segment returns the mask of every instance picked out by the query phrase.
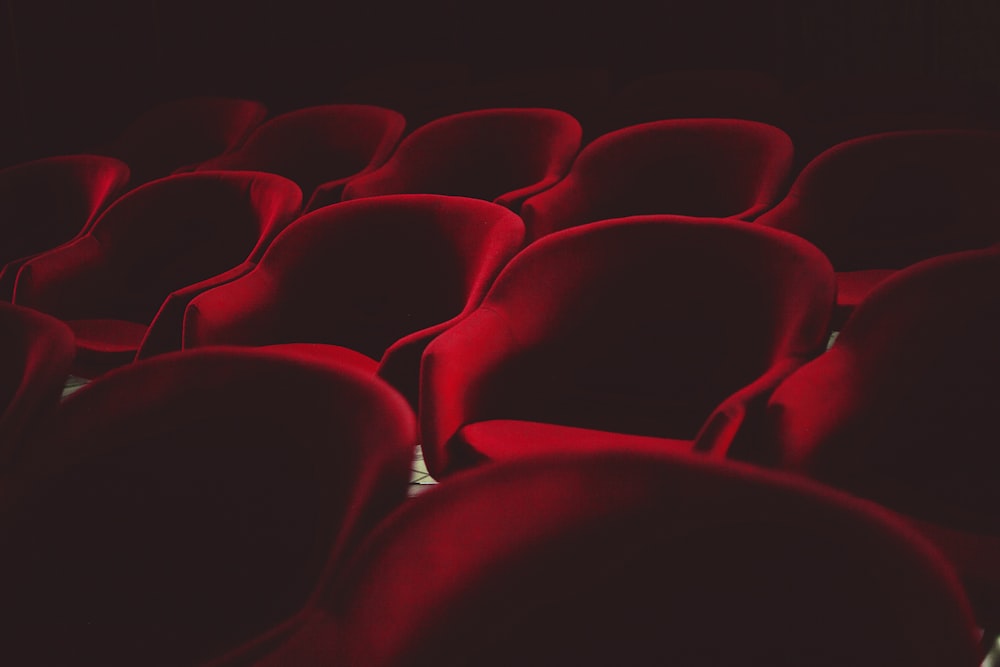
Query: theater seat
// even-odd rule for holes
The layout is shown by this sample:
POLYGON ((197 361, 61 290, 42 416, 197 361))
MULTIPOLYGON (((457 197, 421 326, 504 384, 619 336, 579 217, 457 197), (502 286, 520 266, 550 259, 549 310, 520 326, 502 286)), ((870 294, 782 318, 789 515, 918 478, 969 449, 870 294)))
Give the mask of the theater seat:
POLYGON ((765 210, 776 200, 792 161, 792 142, 779 128, 756 122, 730 119, 682 119, 653 122, 629 127, 599 137, 583 149, 565 178, 554 187, 527 200, 521 211, 527 227, 529 240, 535 240, 555 231, 599 220, 644 214, 666 214, 705 217, 751 219, 765 210))
MULTIPOLYGON (((228 271, 228 279, 249 269, 273 237, 291 221, 301 206, 301 192, 295 184, 281 176, 256 172, 202 172, 167 177, 133 190, 107 209, 86 233, 70 243, 25 262, 18 275, 13 301, 56 316, 69 324, 77 338, 77 356, 73 373, 91 378, 110 368, 130 362, 142 345, 166 299, 171 298, 183 301, 222 279, 216 277, 228 271)), ((174 335, 180 337, 179 325, 174 335)))
POLYGON ((959 583, 941 555, 890 512, 828 489, 741 466, 678 457, 607 454, 578 457, 545 458, 492 467, 459 476, 411 501, 383 523, 339 576, 327 603, 290 639, 253 663, 259 667, 341 665, 374 667, 542 665, 714 667, 736 665, 843 667, 976 665, 980 662, 975 625, 959 583))
POLYGON ((191 301, 184 316, 184 347, 213 345, 326 344, 299 346, 304 354, 347 356, 390 382, 416 405, 421 354, 428 342, 476 308, 498 272, 523 242, 523 224, 515 214, 496 204, 468 198, 433 195, 395 195, 341 203, 307 214, 284 231, 264 254, 259 264, 242 278, 206 292, 191 301))
POLYGON ((0 481, 5 476, 20 450, 21 439, 45 419, 48 413, 55 408, 68 375, 75 351, 72 332, 64 323, 33 310, 0 302, 0 481))
POLYGON ((90 155, 74 155, 47 158, 24 163, 0 170, 0 299, 10 301, 16 274, 22 264, 30 257, 69 241, 84 231, 103 208, 113 200, 129 178, 129 167, 124 163, 112 158, 90 155))
POLYGON ((715 451, 746 413, 762 402, 782 377, 823 348, 834 297, 833 269, 819 251, 795 236, 740 222, 660 216, 640 216, 595 223, 553 234, 527 247, 506 266, 477 310, 430 343, 425 352, 421 372, 420 416, 424 457, 431 474, 438 480, 465 466, 528 457, 582 443, 588 451, 596 445, 647 451, 658 442, 661 450, 715 451))
POLYGON ((130 184, 133 188, 152 180, 166 176, 179 169, 189 169, 204 161, 232 150, 239 146, 256 126, 266 118, 268 112, 264 105, 255 101, 221 97, 193 97, 166 102, 148 110, 127 127, 100 152, 121 159, 130 166, 132 175, 130 184))
POLYGON ((756 220, 760 224, 786 230, 803 236, 827 253, 838 273, 838 307, 834 325, 839 328, 853 309, 876 285, 898 269, 936 255, 984 247, 1000 241, 1000 229, 995 222, 1000 216, 1000 165, 995 158, 1000 151, 1000 132, 965 130, 940 130, 884 133, 855 139, 831 148, 810 162, 797 178, 782 203, 756 220))
POLYGON ((994 566, 965 568, 965 563, 996 563, 1000 555, 1000 494, 995 479, 1000 460, 995 444, 1000 437, 996 416, 1000 410, 1000 358, 995 341, 1000 337, 1000 304, 995 290, 1000 281, 1000 249, 992 248, 926 260, 901 271, 878 286, 856 309, 829 351, 792 374, 776 390, 766 410, 762 437, 733 446, 733 455, 804 474, 871 499, 928 524, 930 535, 939 526, 945 547, 952 544, 947 531, 956 532, 957 566, 965 572, 974 600, 980 602, 983 625, 1000 630, 1000 576, 994 566), (977 548, 963 550, 962 532, 982 537, 977 548))
POLYGON ((289 112, 271 119, 257 128, 239 149, 201 164, 198 170, 257 170, 280 174, 296 182, 302 189, 308 210, 339 201, 344 185, 351 180, 380 166, 391 154, 403 132, 406 122, 402 115, 392 110, 370 105, 341 104, 310 107, 289 112))
POLYGON ((340 561, 381 518, 404 501, 416 434, 415 418, 405 400, 383 382, 334 363, 302 362, 273 351, 217 348, 165 355, 108 373, 68 398, 33 442, 17 488, 0 513, 0 582, 4 622, 0 628, 0 662, 22 666, 79 665, 195 665, 288 622, 322 595, 325 583, 340 561))
POLYGON ((391 158, 380 168, 349 183, 343 190, 343 200, 389 194, 421 193, 465 196, 493 201, 516 211, 524 199, 553 185, 564 175, 579 148, 582 131, 579 123, 567 113, 552 109, 530 108, 507 108, 472 111, 452 115, 432 121, 416 129, 402 141, 391 158))

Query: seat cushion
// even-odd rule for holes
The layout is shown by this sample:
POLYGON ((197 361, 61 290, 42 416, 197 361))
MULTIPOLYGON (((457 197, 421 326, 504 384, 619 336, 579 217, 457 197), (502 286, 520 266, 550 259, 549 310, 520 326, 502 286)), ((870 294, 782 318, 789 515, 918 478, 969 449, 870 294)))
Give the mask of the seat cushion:
POLYGON ((649 453, 690 451, 694 443, 690 440, 665 438, 618 433, 570 426, 518 420, 490 420, 467 425, 461 429, 450 444, 456 461, 462 462, 478 460, 503 461, 519 459, 536 455, 559 454, 584 454, 610 450, 649 453))
POLYGON ((892 269, 872 269, 837 273, 837 301, 834 322, 835 329, 839 329, 853 311, 867 296, 875 287, 897 271, 892 269))
POLYGON ((147 330, 147 325, 117 319, 89 319, 66 321, 76 337, 77 354, 73 374, 88 378, 92 378, 107 370, 130 363, 134 359, 147 330))

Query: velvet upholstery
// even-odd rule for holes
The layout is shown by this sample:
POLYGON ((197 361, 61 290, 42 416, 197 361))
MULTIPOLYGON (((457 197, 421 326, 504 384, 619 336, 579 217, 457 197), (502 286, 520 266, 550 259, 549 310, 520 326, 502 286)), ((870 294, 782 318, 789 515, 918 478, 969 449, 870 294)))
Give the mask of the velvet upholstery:
MULTIPOLYGON (((1000 337, 1000 300, 996 299, 1000 276, 1000 248, 951 254, 922 262, 901 271, 878 287, 858 306, 829 351, 794 373, 779 386, 768 404, 763 439, 734 448, 733 454, 796 471, 877 501, 922 521, 1000 540, 1000 493, 994 477, 1000 462, 996 444, 1000 439, 1000 354, 995 343, 1000 337)), ((1000 576, 993 567, 991 577, 992 605, 990 625, 1000 628, 1000 576)))
POLYGON ((165 300, 173 294, 187 297, 218 282, 217 276, 243 264, 248 269, 278 232, 291 221, 301 206, 301 190, 284 177, 258 172, 202 172, 167 177, 133 190, 107 209, 86 233, 70 243, 36 257, 22 265, 15 287, 14 302, 47 312, 67 322, 77 335, 77 361, 74 373, 89 377, 132 360, 165 300))
POLYGON ((124 161, 130 166, 132 174, 131 183, 132 187, 166 176, 179 169, 189 169, 204 161, 232 150, 239 146, 256 126, 266 118, 268 111, 264 105, 256 101, 221 97, 193 97, 166 102, 150 109, 136 119, 117 136, 103 151, 124 161))
POLYGON ((781 128, 793 136, 800 123, 797 100, 787 92, 779 81, 764 72, 749 70, 678 70, 643 76, 631 81, 612 95, 603 114, 603 124, 605 132, 643 123, 669 119, 700 118, 734 118, 758 121, 781 128))
POLYGON ((308 210, 339 201, 344 185, 352 179, 381 165, 389 157, 403 133, 407 121, 397 112, 376 106, 344 104, 316 106, 289 112, 271 119, 258 127, 238 150, 202 163, 200 170, 234 169, 239 170, 256 170, 276 173, 295 181, 302 189, 308 210))
POLYGON ((794 182, 789 193, 779 205, 759 218, 757 223, 797 233, 823 249, 838 272, 840 288, 836 321, 839 328, 854 307, 875 285, 896 270, 932 256, 983 247, 1000 242, 1000 164, 1000 132, 965 130, 940 130, 885 133, 851 140, 829 149, 809 163, 794 182))
POLYGON ((768 208, 780 195, 779 191, 791 165, 793 148, 789 137, 778 128, 757 122, 731 119, 682 119, 645 123, 606 134, 587 145, 580 153, 566 177, 554 187, 525 201, 521 211, 531 241, 559 230, 599 220, 636 215, 665 214, 706 217, 750 219, 768 208))
POLYGON ((124 162, 108 157, 89 155, 74 155, 39 159, 0 170, 0 299, 10 301, 17 271, 26 259, 36 254, 56 247, 82 233, 104 207, 111 202, 128 180, 129 168, 124 162))
POLYGON ((716 667, 735 665, 843 667, 977 665, 980 659, 974 622, 957 578, 938 552, 890 512, 822 487, 731 464, 710 464, 692 458, 606 454, 583 457, 542 458, 475 471, 449 481, 406 504, 374 533, 338 579, 337 595, 293 639, 254 664, 259 667, 337 665, 376 667, 541 665, 716 667))
POLYGON ((74 338, 69 328, 58 320, 33 310, 0 302, 0 472, 2 476, 18 452, 21 439, 40 423, 57 404, 74 356, 74 338))
MULTIPOLYGON (((499 271, 523 243, 523 224, 515 214, 498 205, 474 199, 436 195, 393 195, 341 203, 308 213, 280 234, 254 269, 240 279, 201 294, 191 302, 184 317, 184 347, 221 344, 262 345, 281 343, 324 343, 348 348, 372 358, 372 369, 393 384, 416 405, 421 353, 430 340, 475 309, 499 271)), ((327 348, 325 354, 339 354, 327 348)))
MULTIPOLYGON (((424 456, 429 470, 438 480, 464 465, 536 455, 553 447, 563 449, 553 425, 601 430, 616 447, 647 449, 649 437, 662 438, 664 449, 691 448, 708 420, 711 440, 700 439, 699 449, 724 446, 730 430, 786 373, 824 348, 834 296, 832 267, 818 250, 794 236, 741 222, 661 216, 642 216, 596 223, 554 234, 527 247, 507 265, 478 309, 426 347, 421 372, 420 415, 424 456), (612 438, 612 432, 646 439, 612 438), (505 437, 488 435, 497 428, 505 437)), ((582 437, 572 429, 563 432, 571 441, 582 437)))
POLYGON ((383 382, 334 363, 304 362, 276 351, 216 348, 165 355, 108 373, 68 398, 30 448, 32 456, 21 472, 24 483, 0 511, 0 529, 4 623, 0 631, 0 657, 10 665, 196 665, 291 620, 318 597, 335 566, 382 517, 405 500, 416 433, 415 417, 403 398, 383 382))
POLYGON ((578 151, 582 133, 579 123, 567 113, 552 109, 528 108, 507 108, 472 111, 447 116, 423 125, 404 138, 393 155, 382 167, 349 183, 343 191, 343 200, 389 194, 420 193, 464 196, 490 200, 516 210, 524 199, 553 185, 563 176, 578 151))

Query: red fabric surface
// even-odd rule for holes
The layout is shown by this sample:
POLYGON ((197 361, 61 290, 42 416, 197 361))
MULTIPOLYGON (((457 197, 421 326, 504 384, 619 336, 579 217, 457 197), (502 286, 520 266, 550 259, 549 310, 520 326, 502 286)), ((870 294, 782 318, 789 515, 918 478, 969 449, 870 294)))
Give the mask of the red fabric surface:
POLYGON ((870 269, 872 270, 849 271, 837 272, 837 305, 834 328, 839 330, 856 307, 882 282, 897 271, 893 269, 870 269))
MULTIPOLYGON (((270 240, 292 220, 301 205, 301 192, 295 184, 277 175, 254 172, 207 172, 167 177, 133 190, 104 212, 88 232, 71 243, 31 259, 22 266, 15 287, 14 302, 36 308, 65 320, 119 320, 148 326, 169 294, 228 270, 249 259, 257 259, 270 240)), ((102 345, 93 339, 88 350, 96 354, 102 345)), ((121 357, 107 358, 108 365, 116 365, 121 357)))
POLYGON ((35 254, 52 249, 82 233, 105 206, 111 202, 129 178, 129 168, 122 162, 111 158, 89 155, 74 155, 41 159, 0 170, 0 299, 10 300, 17 271, 26 260, 35 254))
POLYGON ((376 168, 387 160, 402 135, 406 121, 398 112, 376 106, 343 104, 310 107, 289 112, 270 119, 256 129, 239 149, 201 164, 198 170, 257 170, 280 174, 294 181, 302 188, 308 209, 338 201, 341 189, 351 179, 376 168))
POLYGON ((792 162, 792 142, 779 128, 751 121, 724 119, 679 119, 640 124, 603 135, 583 148, 566 177, 554 187, 526 201, 521 211, 531 241, 559 230, 599 220, 636 215, 663 214, 724 218, 752 218, 775 202, 792 162))
POLYGON ((105 148, 105 152, 126 162, 132 170, 131 188, 168 175, 179 169, 188 169, 202 162, 237 148, 255 127, 267 117, 267 108, 257 101, 218 97, 194 97, 172 101, 153 107, 137 118, 127 127, 105 148))
POLYGON ((935 255, 990 246, 1000 240, 1000 232, 994 221, 1000 217, 1000 165, 995 158, 1000 150, 1000 132, 961 130, 940 130, 885 133, 847 141, 822 153, 803 168, 783 202, 756 220, 761 224, 790 231, 809 239, 828 255, 837 272, 898 269, 935 255))
POLYGON ((598 456, 548 457, 492 466, 452 479, 408 503, 378 529, 338 578, 328 602, 296 636, 254 664, 287 667, 322 664, 398 667, 422 665, 671 665, 687 667, 733 664, 791 666, 976 665, 979 658, 977 632, 957 578, 937 551, 894 515, 824 488, 730 464, 711 464, 680 456, 603 454, 598 456))
POLYGON ((184 317, 184 346, 191 347, 209 344, 264 345, 278 343, 324 343, 348 347, 380 361, 379 372, 416 404, 420 356, 428 341, 476 307, 496 275, 523 242, 523 225, 516 215, 497 205, 473 199, 432 195, 397 195, 347 202, 317 210, 299 219, 277 238, 256 267, 244 277, 200 295, 191 302, 184 317))
POLYGON ((348 184, 343 191, 343 200, 389 194, 422 193, 466 196, 495 201, 516 210, 523 199, 556 183, 565 173, 579 148, 582 132, 579 123, 567 113, 551 109, 509 108, 465 112, 438 119, 416 129, 402 141, 391 158, 380 168, 348 184))
POLYGON ((331 570, 384 515, 405 500, 416 433, 414 413, 400 395, 379 379, 340 364, 269 351, 219 348, 165 355, 111 372, 75 393, 61 405, 35 440, 26 444, 19 487, 0 518, 3 602, 19 613, 0 632, 4 660, 19 665, 90 664, 115 665, 197 665, 290 619, 319 600, 331 570))
POLYGON ((898 272, 875 289, 851 316, 831 349, 790 376, 774 393, 768 406, 765 446, 776 448, 761 460, 797 471, 877 501, 919 519, 963 531, 1000 537, 1000 498, 994 475, 1000 463, 997 447, 997 416, 1000 412, 1000 355, 995 344, 1000 334, 1000 303, 995 296, 1000 274, 1000 252, 994 249, 965 252, 928 260, 898 272))
POLYGON ((73 334, 66 325, 55 319, 38 312, 0 302, 0 478, 6 477, 15 458, 20 452, 21 440, 37 426, 57 404, 74 356, 73 334))
POLYGON ((479 421, 463 427, 455 436, 452 442, 452 448, 459 457, 469 456, 474 461, 507 461, 524 457, 551 454, 583 454, 611 450, 650 452, 689 451, 694 443, 690 440, 648 437, 521 420, 500 420, 479 421))
POLYGON ((587 225, 564 231, 529 246, 507 265, 478 310, 427 346, 422 365, 421 424, 425 461, 436 478, 446 475, 451 465, 448 442, 465 426, 484 420, 517 419, 692 441, 713 410, 729 396, 787 359, 806 359, 818 353, 825 342, 834 296, 834 276, 828 262, 814 247, 791 235, 739 222, 659 216, 642 216, 587 225))

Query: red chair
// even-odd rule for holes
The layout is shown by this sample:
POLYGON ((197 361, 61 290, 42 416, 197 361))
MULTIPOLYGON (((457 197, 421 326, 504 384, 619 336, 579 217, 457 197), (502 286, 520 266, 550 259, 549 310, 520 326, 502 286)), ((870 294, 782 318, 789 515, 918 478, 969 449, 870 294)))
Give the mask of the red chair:
POLYGON ((67 326, 55 319, 38 312, 0 302, 0 420, 0 474, 5 474, 11 462, 17 455, 21 439, 40 423, 49 412, 55 408, 69 373, 75 350, 73 335, 67 326))
POLYGON ((256 129, 240 149, 201 164, 198 170, 256 170, 277 173, 296 182, 301 187, 307 202, 307 211, 339 200, 344 185, 360 175, 372 171, 387 160, 403 133, 407 121, 397 112, 376 106, 344 104, 309 107, 286 113, 271 119, 256 129))
POLYGON ((0 170, 0 300, 10 300, 17 271, 27 258, 71 240, 84 231, 106 205, 111 202, 128 180, 130 171, 123 162, 107 157, 84 155, 72 155, 35 160, 0 170))
POLYGON ((349 183, 343 191, 343 200, 389 194, 422 193, 466 196, 489 200, 516 210, 524 199, 553 185, 564 175, 579 148, 582 131, 578 122, 567 113, 551 109, 509 108, 465 112, 438 119, 420 127, 402 141, 393 155, 382 167, 349 183))
POLYGON ((643 123, 669 119, 702 118, 734 118, 758 121, 778 127, 793 135, 800 124, 797 101, 787 93, 781 83, 766 73, 750 70, 679 70, 644 76, 629 82, 612 96, 603 115, 605 132, 643 123))
POLYGON ((253 129, 265 119, 268 112, 264 105, 256 101, 219 97, 194 97, 169 102, 156 106, 140 116, 101 152, 127 162, 132 172, 131 188, 168 175, 179 169, 189 169, 204 161, 235 149, 243 142, 253 129))
POLYGON ((545 665, 666 665, 688 667, 735 665, 843 667, 977 665, 981 660, 973 618, 955 574, 936 551, 894 515, 826 488, 731 464, 712 464, 682 457, 608 455, 532 460, 485 469, 451 480, 402 507, 379 528, 340 575, 329 600, 294 637, 253 663, 260 666, 364 665, 370 667, 545 665))
POLYGON ((879 286, 856 309, 829 351, 785 379, 768 403, 762 437, 731 448, 736 456, 802 473, 881 503, 924 522, 942 529, 974 534, 983 538, 967 555, 948 548, 950 539, 939 540, 966 576, 973 599, 981 604, 982 623, 992 630, 1000 629, 1000 577, 995 566, 1000 554, 1000 494, 994 478, 1000 459, 996 416, 1000 410, 1000 354, 995 343, 1000 335, 1000 301, 995 297, 1000 278, 1000 248, 954 254, 925 261, 899 272, 879 286))
POLYGON ((423 452, 429 471, 437 480, 464 466, 560 451, 583 451, 608 447, 657 451, 683 449, 712 450, 789 371, 824 348, 834 296, 834 277, 828 262, 818 250, 794 236, 739 222, 659 216, 646 216, 601 222, 561 232, 527 247, 503 270, 478 310, 428 345, 421 369, 420 414, 423 452))
POLYGON ((559 230, 599 220, 636 215, 665 214, 705 217, 750 219, 767 209, 777 199, 792 160, 792 141, 778 128, 751 121, 724 119, 683 119, 646 123, 603 135, 585 147, 564 179, 554 187, 526 201, 521 212, 531 241, 559 230))
POLYGON ((392 383, 416 405, 421 354, 429 341, 474 310, 504 264, 513 256, 523 241, 523 224, 517 216, 501 206, 480 200, 436 195, 395 195, 342 203, 306 215, 281 233, 253 270, 240 279, 201 294, 189 304, 184 320, 184 347, 225 344, 262 345, 281 343, 311 343, 300 348, 319 355, 349 356, 360 366, 392 383))
POLYGON ((67 322, 77 337, 77 359, 73 374, 88 378, 133 359, 151 331, 171 323, 169 335, 180 338, 180 324, 168 310, 186 302, 198 292, 249 270, 272 238, 292 220, 301 206, 301 192, 295 184, 280 176, 256 172, 207 172, 172 176, 145 185, 120 198, 77 240, 26 262, 19 272, 13 302, 47 312, 67 322))
POLYGON ((987 246, 1000 241, 1000 231, 994 221, 1000 218, 1000 165, 995 158, 1000 151, 1000 132, 945 130, 889 133, 856 139, 836 146, 813 160, 799 175, 784 201, 758 219, 757 223, 797 233, 821 248, 829 257, 838 273, 838 309, 834 324, 838 328, 858 303, 880 282, 897 270, 932 256, 987 246))
POLYGON ((197 665, 284 623, 315 603, 333 569, 385 514, 405 500, 416 434, 415 417, 406 402, 386 384, 335 363, 313 360, 306 364, 275 351, 217 348, 167 355, 120 369, 95 381, 66 400, 29 448, 31 456, 21 470, 21 483, 0 516, 0 574, 5 622, 0 630, 0 660, 10 665, 197 665))

